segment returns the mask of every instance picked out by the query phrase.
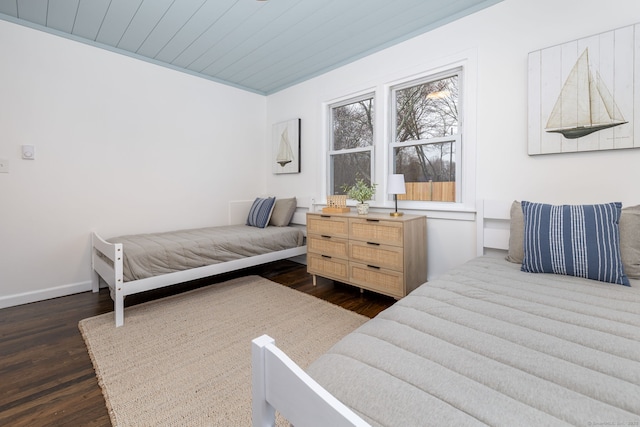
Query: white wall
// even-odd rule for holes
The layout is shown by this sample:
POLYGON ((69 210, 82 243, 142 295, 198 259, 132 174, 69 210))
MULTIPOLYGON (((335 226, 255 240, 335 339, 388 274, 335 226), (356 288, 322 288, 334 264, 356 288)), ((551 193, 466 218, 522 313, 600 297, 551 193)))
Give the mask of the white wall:
MULTIPOLYGON (((272 123, 295 117, 302 118, 302 173, 297 177, 266 174, 269 192, 311 192, 321 199, 327 193, 324 184, 325 135, 322 103, 344 96, 377 87, 391 81, 427 70, 435 64, 446 62, 448 57, 464 52, 473 52, 477 59, 477 84, 475 113, 477 129, 464 140, 476 142, 476 198, 507 200, 521 199, 553 203, 581 203, 621 201, 625 204, 639 204, 640 198, 636 183, 640 181, 640 150, 631 150, 552 155, 529 157, 527 151, 527 60, 529 52, 640 22, 640 3, 635 0, 542 0, 533 2, 526 0, 507 0, 450 24, 268 97, 267 122, 272 123)), ((429 277, 433 278, 455 265, 475 256, 475 225, 474 221, 433 218, 428 220, 429 277)), ((434 218, 438 213, 426 212, 434 218)))
POLYGON ((264 97, 0 20, 0 158, 9 160, 10 173, 0 173, 0 307, 90 289, 90 231, 95 230, 105 237, 123 234, 222 224, 227 223, 227 201, 249 199, 267 191, 262 175, 266 174, 264 129, 266 104, 264 97), (36 145, 36 160, 21 160, 22 144, 36 145))

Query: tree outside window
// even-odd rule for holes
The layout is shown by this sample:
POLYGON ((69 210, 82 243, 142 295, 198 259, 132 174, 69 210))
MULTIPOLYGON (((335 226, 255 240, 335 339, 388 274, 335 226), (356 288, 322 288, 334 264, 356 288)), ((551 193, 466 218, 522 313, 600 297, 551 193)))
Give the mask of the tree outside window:
POLYGON ((356 179, 361 178, 370 185, 372 177, 372 158, 374 134, 374 98, 372 94, 363 97, 352 99, 344 103, 331 106, 331 148, 329 152, 330 166, 331 194, 345 194, 343 187, 355 185, 356 179))
POLYGON ((393 156, 392 166, 395 173, 404 173, 407 190, 407 194, 398 196, 398 200, 442 201, 455 202, 458 197, 459 176, 456 166, 459 156, 461 136, 459 131, 461 127, 459 109, 459 69, 455 72, 434 80, 406 85, 393 90, 395 125, 394 137, 391 143, 393 156))

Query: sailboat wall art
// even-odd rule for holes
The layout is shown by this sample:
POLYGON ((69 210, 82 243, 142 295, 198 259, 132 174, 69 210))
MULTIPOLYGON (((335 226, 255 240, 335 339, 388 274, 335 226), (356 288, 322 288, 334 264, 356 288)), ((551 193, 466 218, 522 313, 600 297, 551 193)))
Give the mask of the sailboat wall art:
POLYGON ((274 174, 300 173, 300 129, 301 119, 292 119, 290 120, 274 124, 272 128, 272 142, 273 146, 272 153, 272 170, 274 174))
POLYGON ((634 137, 635 124, 640 116, 640 82, 636 84, 638 77, 633 70, 640 70, 640 23, 529 53, 528 62, 528 155, 619 149, 638 148, 640 144, 634 137))

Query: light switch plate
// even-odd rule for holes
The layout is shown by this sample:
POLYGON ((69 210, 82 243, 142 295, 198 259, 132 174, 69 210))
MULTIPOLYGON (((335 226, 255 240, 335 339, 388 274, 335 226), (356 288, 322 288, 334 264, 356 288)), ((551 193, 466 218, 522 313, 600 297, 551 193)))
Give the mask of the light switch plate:
POLYGON ((29 160, 34 160, 35 158, 35 146, 31 145, 22 145, 22 159, 29 160))
POLYGON ((9 160, 7 159, 0 158, 0 173, 8 173, 9 171, 9 160))

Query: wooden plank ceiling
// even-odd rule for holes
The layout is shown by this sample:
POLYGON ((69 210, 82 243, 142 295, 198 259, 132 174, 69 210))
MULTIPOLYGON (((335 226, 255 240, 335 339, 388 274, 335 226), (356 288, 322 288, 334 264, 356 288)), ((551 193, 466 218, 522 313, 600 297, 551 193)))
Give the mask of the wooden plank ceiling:
POLYGON ((18 23, 213 80, 263 94, 270 94, 497 3, 502 0, 176 0, 0 0, 0 19, 18 23))

